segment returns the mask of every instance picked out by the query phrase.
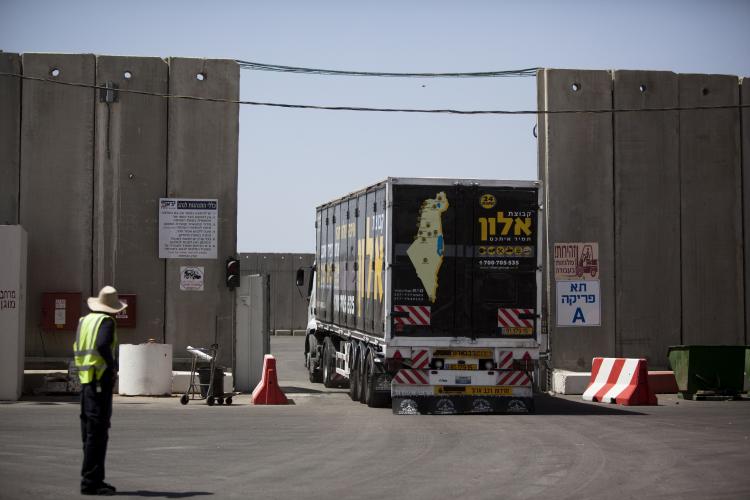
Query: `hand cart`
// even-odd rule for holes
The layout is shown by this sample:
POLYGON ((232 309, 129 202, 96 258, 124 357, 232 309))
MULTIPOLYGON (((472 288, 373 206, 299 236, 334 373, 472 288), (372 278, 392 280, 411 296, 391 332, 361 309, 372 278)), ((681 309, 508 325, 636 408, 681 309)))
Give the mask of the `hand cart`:
POLYGON ((201 400, 205 399, 208 406, 213 406, 214 403, 231 405, 233 396, 240 394, 237 392, 223 392, 223 368, 216 365, 216 361, 218 357, 219 348, 219 344, 213 344, 209 347, 195 347, 187 346, 187 350, 192 356, 190 379, 188 387, 185 393, 181 396, 180 401, 182 405, 187 405, 190 400, 201 400), (210 374, 208 382, 200 381, 200 375, 196 384, 196 372, 208 370, 210 374), (217 368, 221 370, 221 383, 219 392, 216 390, 215 381, 215 375, 217 368))

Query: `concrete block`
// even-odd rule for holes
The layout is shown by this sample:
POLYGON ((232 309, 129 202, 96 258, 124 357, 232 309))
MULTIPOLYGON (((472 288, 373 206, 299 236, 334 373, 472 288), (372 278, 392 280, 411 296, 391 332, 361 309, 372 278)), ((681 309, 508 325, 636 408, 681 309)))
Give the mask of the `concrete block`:
POLYGON ((30 395, 37 394, 43 391, 43 386, 44 388, 46 374, 44 370, 25 370, 23 380, 23 394, 30 395))
POLYGON ((656 394, 673 394, 678 392, 678 386, 673 371, 648 371, 648 379, 649 389, 656 394))
MULTIPOLYGON (((559 394, 572 395, 583 394, 590 383, 591 372, 577 372, 555 369, 552 376, 552 392, 559 394)), ((649 389, 656 394, 672 394, 677 392, 677 386, 673 371, 648 371, 648 378, 649 389)))
MULTIPOLYGON (((719 344, 734 345, 744 343, 745 314, 742 212, 740 145, 740 116, 739 109, 725 109, 680 111, 682 286, 682 344, 719 344)), ((684 75, 679 75, 680 106, 684 107, 699 106, 735 105, 739 103, 738 77, 715 75, 684 75)))
MULTIPOLYGON (((680 343, 681 310, 680 295, 680 193, 679 158, 679 112, 624 112, 614 114, 614 157, 616 270, 617 282, 616 305, 616 353, 617 357, 646 358, 650 367, 668 367, 667 348, 680 343)), ((616 71, 614 75, 614 109, 649 109, 679 106, 678 77, 672 72, 642 71, 616 71)))
POLYGON ((0 400, 15 401, 22 395, 25 343, 27 287, 26 281, 27 263, 27 233, 21 226, 0 225, 0 386, 0 400))
MULTIPOLYGON (((0 114, 0 180, 0 225, 13 225, 18 224, 19 197, 20 160, 21 89, 21 81, 19 77, 1 76, 0 81, 0 110, 4 110, 0 114)), ((17 54, 0 52, 0 72, 21 74, 21 57, 17 54)))
MULTIPOLYGON (((189 388, 191 371, 172 371, 172 394, 184 394, 189 388)), ((234 381, 232 372, 224 372, 224 388, 225 392, 232 392, 234 385, 234 381)), ((194 385, 199 383, 197 372, 194 379, 194 385)))
POLYGON ((554 369, 552 377, 552 392, 559 394, 570 395, 578 395, 583 394, 589 383, 591 374, 590 372, 575 372, 566 370, 554 369))
MULTIPOLYGON (((171 99, 169 103, 167 197, 218 199, 217 259, 168 259, 166 265, 166 328, 165 341, 175 346, 175 352, 183 352, 187 345, 207 346, 217 341, 221 347, 219 364, 228 366, 232 365, 234 293, 226 287, 224 265, 227 257, 236 253, 237 197, 237 171, 239 106, 235 104, 179 99, 171 99), (204 292, 180 291, 179 266, 201 266, 205 267, 204 292)), ((199 97, 233 99, 239 99, 239 66, 232 60, 214 60, 170 58, 169 93, 199 97)))
MULTIPOLYGON (((556 368, 574 370, 590 369, 592 358, 596 356, 613 356, 615 351, 614 238, 614 207, 612 123, 611 113, 550 114, 544 119, 540 147, 543 151, 542 173, 545 189, 545 226, 548 231, 548 246, 565 242, 598 242, 601 315, 601 326, 583 327, 557 327, 554 275, 547 276, 549 330, 551 339, 552 365, 556 368)), ((607 71, 554 70, 545 69, 540 98, 544 111, 612 109, 612 75, 607 71)), ((553 273, 548 260, 548 271, 553 273)))
MULTIPOLYGON (((187 391, 190 384, 190 379, 191 371, 173 371, 172 384, 172 394, 183 394, 187 391)), ((198 377, 196 373, 194 380, 194 384, 198 384, 198 377)))
MULTIPOLYGON (((94 105, 95 93, 92 89, 24 79, 22 86, 20 224, 28 231, 28 302, 26 352, 28 356, 70 356, 74 337, 72 332, 43 332, 39 329, 42 292, 81 292, 83 300, 91 295, 92 251, 94 105)), ((23 71, 25 75, 56 81, 95 84, 95 59, 93 55, 23 54, 23 71)))
POLYGON ((164 342, 164 261, 158 258, 158 202, 166 193, 167 117, 167 100, 159 97, 126 92, 132 90, 164 94, 168 92, 168 66, 162 58, 147 58, 100 56, 97 60, 97 82, 100 86, 112 81, 120 89, 117 101, 112 104, 96 101, 95 187, 93 283, 95 291, 107 284, 112 284, 122 293, 137 294, 137 324, 135 329, 118 328, 120 344, 139 344, 151 338, 164 342))

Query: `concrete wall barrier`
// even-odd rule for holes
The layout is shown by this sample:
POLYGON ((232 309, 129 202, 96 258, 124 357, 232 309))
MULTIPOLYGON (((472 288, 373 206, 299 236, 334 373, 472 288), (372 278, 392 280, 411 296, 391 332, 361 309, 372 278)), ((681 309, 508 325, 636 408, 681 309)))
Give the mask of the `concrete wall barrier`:
POLYGON ((151 338, 175 345, 175 353, 182 353, 187 344, 210 345, 217 339, 223 349, 219 363, 231 367, 234 297, 224 282, 224 259, 236 253, 237 179, 239 108, 237 104, 160 97, 165 93, 235 100, 239 98, 239 66, 232 60, 173 59, 83 55, 1 53, 0 70, 22 76, 0 78, 0 175, 0 223, 20 224, 27 230, 29 255, 26 357, 46 367, 53 360, 62 367, 72 355, 73 332, 69 328, 46 331, 40 327, 43 292, 80 292, 80 310, 86 313, 85 300, 105 284, 114 284, 122 294, 137 295, 136 327, 118 329, 121 342, 138 344, 151 338), (217 257, 213 259, 159 259, 159 197, 207 198, 218 200, 217 257), (180 286, 180 266, 202 266, 205 271, 203 291, 183 291, 180 286), (108 101, 94 85, 117 87, 117 94, 108 101), (134 94, 127 91, 147 92, 155 95, 134 94))
POLYGON ((734 75, 692 75, 650 71, 589 71, 545 69, 538 74, 539 110, 575 112, 539 115, 539 176, 544 181, 547 230, 544 237, 545 269, 543 298, 552 368, 582 372, 590 370, 593 356, 643 357, 656 369, 668 369, 667 346, 685 344, 747 344, 750 321, 750 295, 744 285, 750 281, 750 201, 750 179, 748 163, 750 156, 750 111, 735 106, 750 102, 747 87, 734 75), (557 323, 558 300, 553 251, 555 243, 597 242, 599 251, 598 276, 601 323, 595 326, 570 326, 557 323), (714 106, 729 106, 722 109, 700 109, 714 106))

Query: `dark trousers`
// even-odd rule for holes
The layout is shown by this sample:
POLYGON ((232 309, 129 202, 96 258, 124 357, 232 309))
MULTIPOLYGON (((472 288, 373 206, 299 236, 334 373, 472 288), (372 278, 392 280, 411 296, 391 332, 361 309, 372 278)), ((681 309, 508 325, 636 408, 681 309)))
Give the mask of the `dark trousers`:
POLYGON ((100 385, 101 391, 97 393, 97 383, 82 384, 81 397, 81 411, 80 415, 84 457, 83 461, 81 485, 82 488, 89 488, 101 485, 105 477, 105 461, 108 438, 108 433, 112 411, 112 383, 104 383, 100 385))

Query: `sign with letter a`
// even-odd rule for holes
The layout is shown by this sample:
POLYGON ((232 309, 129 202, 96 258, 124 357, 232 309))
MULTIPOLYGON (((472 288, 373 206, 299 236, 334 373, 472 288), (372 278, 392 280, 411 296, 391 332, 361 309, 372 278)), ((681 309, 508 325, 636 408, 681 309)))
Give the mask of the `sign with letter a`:
POLYGON ((592 281, 560 281, 556 282, 557 298, 557 326, 562 327, 581 326, 600 326, 601 322, 600 313, 600 289, 598 280, 592 281))

